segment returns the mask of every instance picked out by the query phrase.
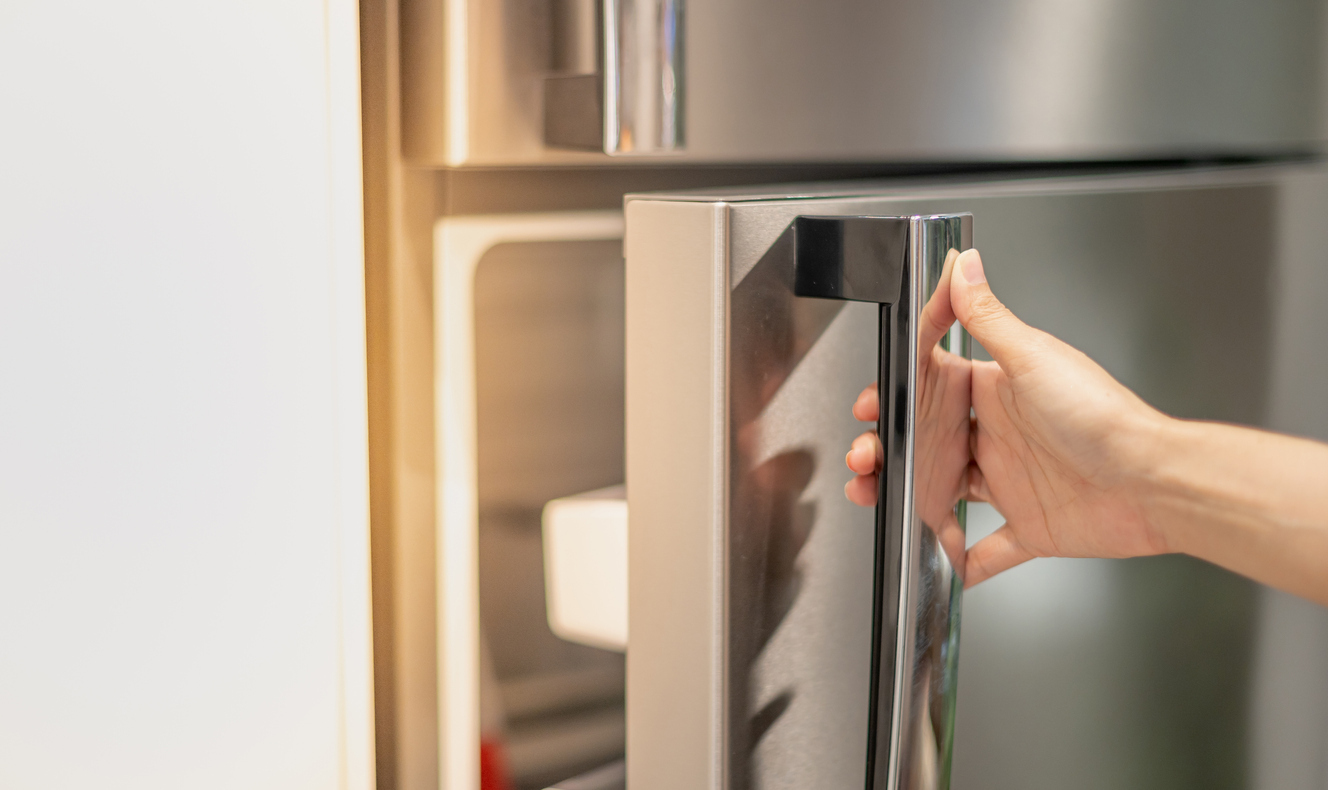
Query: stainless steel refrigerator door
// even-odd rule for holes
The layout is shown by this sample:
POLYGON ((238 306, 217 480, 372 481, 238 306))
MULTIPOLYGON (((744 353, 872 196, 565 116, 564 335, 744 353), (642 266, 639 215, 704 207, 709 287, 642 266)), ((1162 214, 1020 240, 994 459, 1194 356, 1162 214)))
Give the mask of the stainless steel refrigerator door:
MULTIPOLYGON (((1176 415, 1259 423, 1264 410, 1282 169, 1253 169, 1110 178, 812 187, 753 192, 634 196, 627 202, 627 485, 629 500, 628 774, 632 788, 845 788, 865 785, 871 652, 872 512, 845 502, 843 452, 866 426, 851 419, 848 406, 876 374, 876 306, 794 298, 788 276, 790 226, 799 215, 901 215, 971 212, 995 291, 1024 318, 1080 347, 1153 404, 1176 415)), ((1209 566, 1168 556, 1128 562, 1038 561, 986 583, 969 594, 954 748, 954 787, 1240 787, 1244 776, 1255 587, 1209 566)), ((904 786, 942 786, 936 774, 904 786)))
POLYGON ((685 3, 681 0, 403 0, 403 147, 412 160, 453 167, 544 163, 665 162, 952 161, 1114 159, 1279 152, 1318 146, 1323 3, 1297 0, 1176 0, 1166 3, 1112 0, 834 0, 734 0, 685 3), (576 130, 598 153, 560 148, 545 141, 548 129, 576 130))

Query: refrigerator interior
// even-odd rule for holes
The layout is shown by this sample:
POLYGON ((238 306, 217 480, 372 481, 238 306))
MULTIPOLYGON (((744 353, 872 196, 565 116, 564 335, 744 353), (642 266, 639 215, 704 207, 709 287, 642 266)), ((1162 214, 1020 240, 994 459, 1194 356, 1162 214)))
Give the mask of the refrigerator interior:
POLYGON ((535 790, 622 756, 624 739, 623 654, 561 640, 550 631, 546 610, 540 510, 553 499, 623 482, 623 267, 619 240, 503 243, 488 249, 477 265, 474 284, 478 519, 479 626, 498 686, 481 685, 481 711, 500 708, 507 766, 516 790, 535 790))

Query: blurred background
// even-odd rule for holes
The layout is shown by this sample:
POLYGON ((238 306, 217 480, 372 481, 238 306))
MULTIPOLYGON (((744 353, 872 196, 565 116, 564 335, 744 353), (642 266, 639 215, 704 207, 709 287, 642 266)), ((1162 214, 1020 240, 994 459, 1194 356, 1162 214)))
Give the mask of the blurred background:
MULTIPOLYGON (((1000 296, 1025 318, 1079 346, 1162 410, 1328 439, 1328 174, 1320 164, 1328 134, 1328 12, 1314 0, 998 0, 729 0, 275 0, 196 7, 142 0, 112 4, 7 2, 0 7, 0 568, 0 787, 332 787, 416 790, 586 790, 620 786, 629 733, 626 473, 624 195, 659 190, 679 196, 738 186, 784 200, 837 180, 847 192, 942 195, 954 205, 1033 178, 1134 176, 1177 185, 1176 198, 1044 197, 1022 213, 989 202, 976 233, 1000 296), (1200 189, 1208 177, 1244 185, 1214 197, 1200 189)), ((1044 560, 1015 569, 966 595, 953 788, 1328 788, 1328 611, 1184 557, 1124 561, 1044 560)), ((714 787, 788 786, 797 776, 713 775, 714 787)), ((970 542, 1001 523, 990 507, 970 509, 970 542)), ((814 583, 818 558, 793 555, 814 583)))

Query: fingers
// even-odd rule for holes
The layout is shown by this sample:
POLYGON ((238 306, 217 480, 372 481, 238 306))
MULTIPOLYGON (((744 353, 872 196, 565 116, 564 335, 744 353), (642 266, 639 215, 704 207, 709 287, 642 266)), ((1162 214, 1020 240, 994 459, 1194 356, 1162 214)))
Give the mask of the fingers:
MULTIPOLYGON (((846 457, 846 464, 857 476, 845 485, 845 495, 852 503, 866 507, 875 506, 878 496, 878 471, 883 463, 883 449, 876 434, 870 431, 862 434, 854 440, 846 457)), ((855 418, 861 421, 874 421, 878 420, 879 406, 877 387, 874 383, 863 390, 856 400, 852 409, 855 418)))
POLYGON ((1035 556, 1019 543, 1011 526, 1007 523, 994 532, 981 540, 967 550, 964 566, 963 580, 966 589, 1031 559, 1035 556))
POLYGON ((845 485, 845 495, 852 502, 863 507, 870 507, 876 504, 878 496, 878 472, 883 464, 883 451, 878 437, 872 432, 865 432, 855 439, 846 457, 846 463, 856 476, 845 485))
POLYGON ((878 477, 875 473, 870 475, 860 475, 849 481, 845 487, 845 496, 854 504, 865 507, 872 507, 876 505, 878 494, 878 477))
POLYGON ((856 420, 867 422, 876 421, 879 415, 879 395, 876 383, 872 383, 860 393, 852 408, 852 412, 856 420))
POLYGON ((927 354, 947 332, 956 319, 950 296, 951 271, 960 253, 952 248, 948 253, 940 276, 934 291, 921 312, 918 334, 918 341, 920 358, 927 354))
POLYGON ((872 432, 868 432, 861 435, 854 440, 846 457, 846 464, 852 471, 859 475, 875 474, 883 466, 883 450, 876 434, 872 432))
POLYGON ((973 248, 962 253, 954 263, 949 284, 953 310, 958 319, 973 337, 977 339, 1003 369, 1012 374, 1011 365, 1017 365, 1019 359, 1031 346, 1041 341, 1042 333, 1026 325, 1009 311, 993 294, 987 282, 979 253, 973 248))

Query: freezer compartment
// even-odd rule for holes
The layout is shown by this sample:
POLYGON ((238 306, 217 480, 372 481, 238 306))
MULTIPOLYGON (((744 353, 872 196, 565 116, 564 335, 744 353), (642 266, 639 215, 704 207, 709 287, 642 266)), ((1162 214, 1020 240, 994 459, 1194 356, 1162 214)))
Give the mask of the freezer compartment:
POLYGON ((448 166, 643 163, 866 161, 1059 161, 1243 155, 1316 150, 1322 142, 1320 73, 1324 23, 1322 3, 1288 0, 1146 3, 997 0, 841 0, 830 5, 802 0, 740 0, 686 3, 682 0, 403 0, 402 7, 403 140, 406 154, 416 162, 448 166))

